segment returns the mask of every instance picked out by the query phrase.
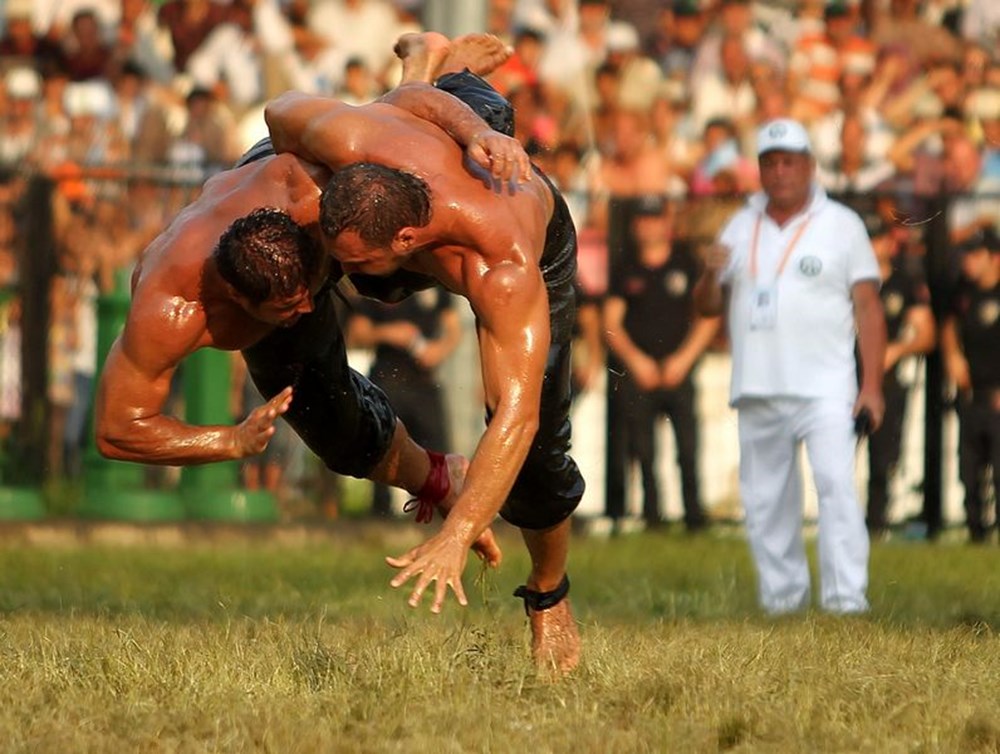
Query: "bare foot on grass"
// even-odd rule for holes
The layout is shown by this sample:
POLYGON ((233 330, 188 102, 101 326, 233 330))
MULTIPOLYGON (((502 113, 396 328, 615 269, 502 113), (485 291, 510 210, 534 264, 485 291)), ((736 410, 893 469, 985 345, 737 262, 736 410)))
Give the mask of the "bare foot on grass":
POLYGON ((542 673, 554 679, 564 676, 577 667, 580 659, 581 642, 568 598, 546 610, 528 610, 532 634, 532 653, 537 669, 542 673))
POLYGON ((442 34, 435 32, 425 32, 421 33, 408 33, 400 36, 394 47, 394 53, 402 60, 402 82, 421 81, 429 84, 436 78, 451 50, 452 42, 442 34))
POLYGON ((512 49, 496 36, 483 33, 474 33, 461 36, 454 39, 440 69, 435 73, 435 77, 448 73, 460 72, 466 69, 477 75, 484 76, 490 73, 506 61, 512 54, 512 49))
MULTIPOLYGON (((459 454, 447 454, 446 459, 449 474, 450 488, 448 495, 436 505, 443 518, 447 518, 456 501, 463 486, 469 463, 465 457, 459 454)), ((502 552, 491 529, 487 528, 474 542, 471 549, 489 566, 494 568, 498 567, 502 559, 502 552)))

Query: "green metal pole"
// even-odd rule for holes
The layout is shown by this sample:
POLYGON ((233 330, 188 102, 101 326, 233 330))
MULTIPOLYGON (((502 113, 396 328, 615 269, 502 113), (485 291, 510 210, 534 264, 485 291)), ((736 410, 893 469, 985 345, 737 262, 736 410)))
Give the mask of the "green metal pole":
MULTIPOLYGON (((227 462, 185 467, 182 472, 180 490, 190 518, 202 520, 249 522, 275 521, 278 517, 274 497, 268 491, 247 491, 239 488, 239 462, 227 462)), ((183 378, 187 422, 197 425, 226 425, 232 422, 229 407, 229 395, 231 375, 230 353, 211 349, 200 349, 185 360, 183 378)))
MULTIPOLYGON (((9 521, 39 520, 45 516, 45 509, 39 489, 30 487, 14 486, 9 484, 11 461, 7 453, 6 439, 0 443, 0 494, 0 520, 9 521)), ((15 293, 12 288, 2 288, 0 292, 0 308, 3 327, 7 326, 7 312, 15 293)), ((0 351, 0 361, 4 357, 0 351)))
MULTIPOLYGON (((133 463, 109 460, 100 455, 91 437, 84 456, 84 497, 79 510, 80 516, 95 519, 143 522, 177 521, 184 518, 184 509, 177 495, 171 491, 146 488, 144 466, 133 463)), ((124 326, 129 307, 129 273, 124 269, 117 272, 115 290, 98 298, 98 374, 112 345, 124 326)))

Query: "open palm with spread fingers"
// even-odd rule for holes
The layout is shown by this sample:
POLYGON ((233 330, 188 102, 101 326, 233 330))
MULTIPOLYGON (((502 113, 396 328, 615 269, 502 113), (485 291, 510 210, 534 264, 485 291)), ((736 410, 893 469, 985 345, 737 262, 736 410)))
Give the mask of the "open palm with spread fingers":
POLYGON ((237 457, 244 457, 261 453, 265 450, 271 438, 275 432, 275 423, 279 417, 287 411, 291 404, 293 391, 291 386, 285 388, 263 405, 254 409, 244 421, 236 427, 236 447, 237 457))
POLYGON ((387 557, 386 562, 391 566, 402 570, 390 581, 392 588, 400 587, 416 576, 415 586, 407 603, 412 607, 418 607, 425 591, 434 583, 434 596, 431 606, 431 612, 440 613, 450 586, 460 606, 467 606, 467 600, 462 583, 462 577, 470 544, 444 528, 435 536, 400 557, 387 557))

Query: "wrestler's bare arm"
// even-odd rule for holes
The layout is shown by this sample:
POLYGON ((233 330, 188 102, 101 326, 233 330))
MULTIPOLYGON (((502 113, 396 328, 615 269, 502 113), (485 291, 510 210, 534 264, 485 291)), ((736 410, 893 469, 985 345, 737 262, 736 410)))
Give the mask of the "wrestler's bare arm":
POLYGON ((350 113, 354 108, 342 102, 328 98, 307 95, 300 92, 289 91, 270 101, 265 108, 265 119, 275 151, 279 153, 290 152, 302 158, 318 164, 324 164, 337 167, 344 156, 338 149, 347 145, 336 143, 332 135, 328 138, 321 138, 316 120, 322 120, 323 124, 339 115, 350 113))
POLYGON ((530 159, 518 141, 491 128, 466 104, 457 98, 430 85, 422 82, 408 82, 382 96, 379 101, 392 105, 438 126, 465 149, 472 160, 492 173, 494 177, 504 180, 528 181, 532 174, 530 159))
MULTIPOLYGON (((467 296, 476 312, 486 401, 493 416, 476 449, 466 475, 465 484, 439 534, 399 557, 387 557, 387 564, 401 570, 390 582, 396 588, 415 577, 415 584, 408 603, 416 608, 424 592, 436 581, 430 611, 440 613, 449 586, 462 606, 468 604, 461 580, 469 545, 488 527, 504 503, 527 456, 538 428, 542 384, 550 340, 548 302, 545 286, 537 266, 503 262, 485 272, 466 274, 467 296)), ((474 268, 482 259, 469 251, 468 265, 474 268)))
POLYGON ((504 503, 526 458, 538 428, 541 393, 550 341, 550 326, 547 292, 538 266, 504 262, 470 285, 467 295, 477 316, 482 375, 487 404, 492 412, 492 418, 473 455, 462 492, 445 526, 467 527, 467 531, 456 532, 471 541, 489 525, 504 503))
POLYGON ((333 99, 288 92, 272 100, 265 109, 265 118, 276 152, 292 152, 304 159, 334 168, 364 159, 379 161, 380 152, 405 150, 407 135, 399 129, 401 111, 406 111, 439 127, 467 149, 468 157, 502 180, 526 180, 531 178, 530 161, 516 140, 494 131, 465 104, 448 94, 426 85, 406 84, 390 105, 388 101, 355 107, 333 99))
POLYGON ((174 298, 140 293, 134 301, 123 332, 112 347, 103 368, 97 391, 95 418, 97 447, 102 454, 113 459, 154 464, 189 465, 237 459, 262 451, 273 432, 274 417, 286 410, 291 397, 290 390, 283 392, 239 426, 193 426, 162 413, 169 394, 171 379, 181 361, 200 347, 206 336, 204 317, 193 303, 174 298))

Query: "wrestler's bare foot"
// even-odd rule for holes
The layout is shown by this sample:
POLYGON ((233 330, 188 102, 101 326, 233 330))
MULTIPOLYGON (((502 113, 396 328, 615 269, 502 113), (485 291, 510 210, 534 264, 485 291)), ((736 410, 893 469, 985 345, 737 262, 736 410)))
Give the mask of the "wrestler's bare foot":
POLYGON ((477 75, 484 76, 492 72, 512 55, 513 50, 495 35, 482 33, 473 33, 458 37, 451 41, 450 48, 439 70, 434 73, 434 78, 448 73, 459 72, 467 69, 477 75))
MULTIPOLYGON (((445 519, 453 508, 463 486, 469 463, 465 457, 459 454, 447 454, 446 459, 449 474, 450 486, 449 494, 436 505, 445 519)), ((498 567, 502 559, 502 552, 491 529, 487 528, 474 542, 471 549, 488 565, 494 568, 498 567)))
POLYGON ((449 54, 452 43, 448 38, 438 32, 425 32, 421 33, 408 33, 400 36, 394 47, 394 52, 402 61, 402 83, 417 81, 431 83, 440 74, 438 73, 449 54))
POLYGON ((564 676, 576 668, 580 660, 581 642, 568 598, 546 610, 529 610, 532 638, 532 654, 538 670, 553 678, 564 676))

